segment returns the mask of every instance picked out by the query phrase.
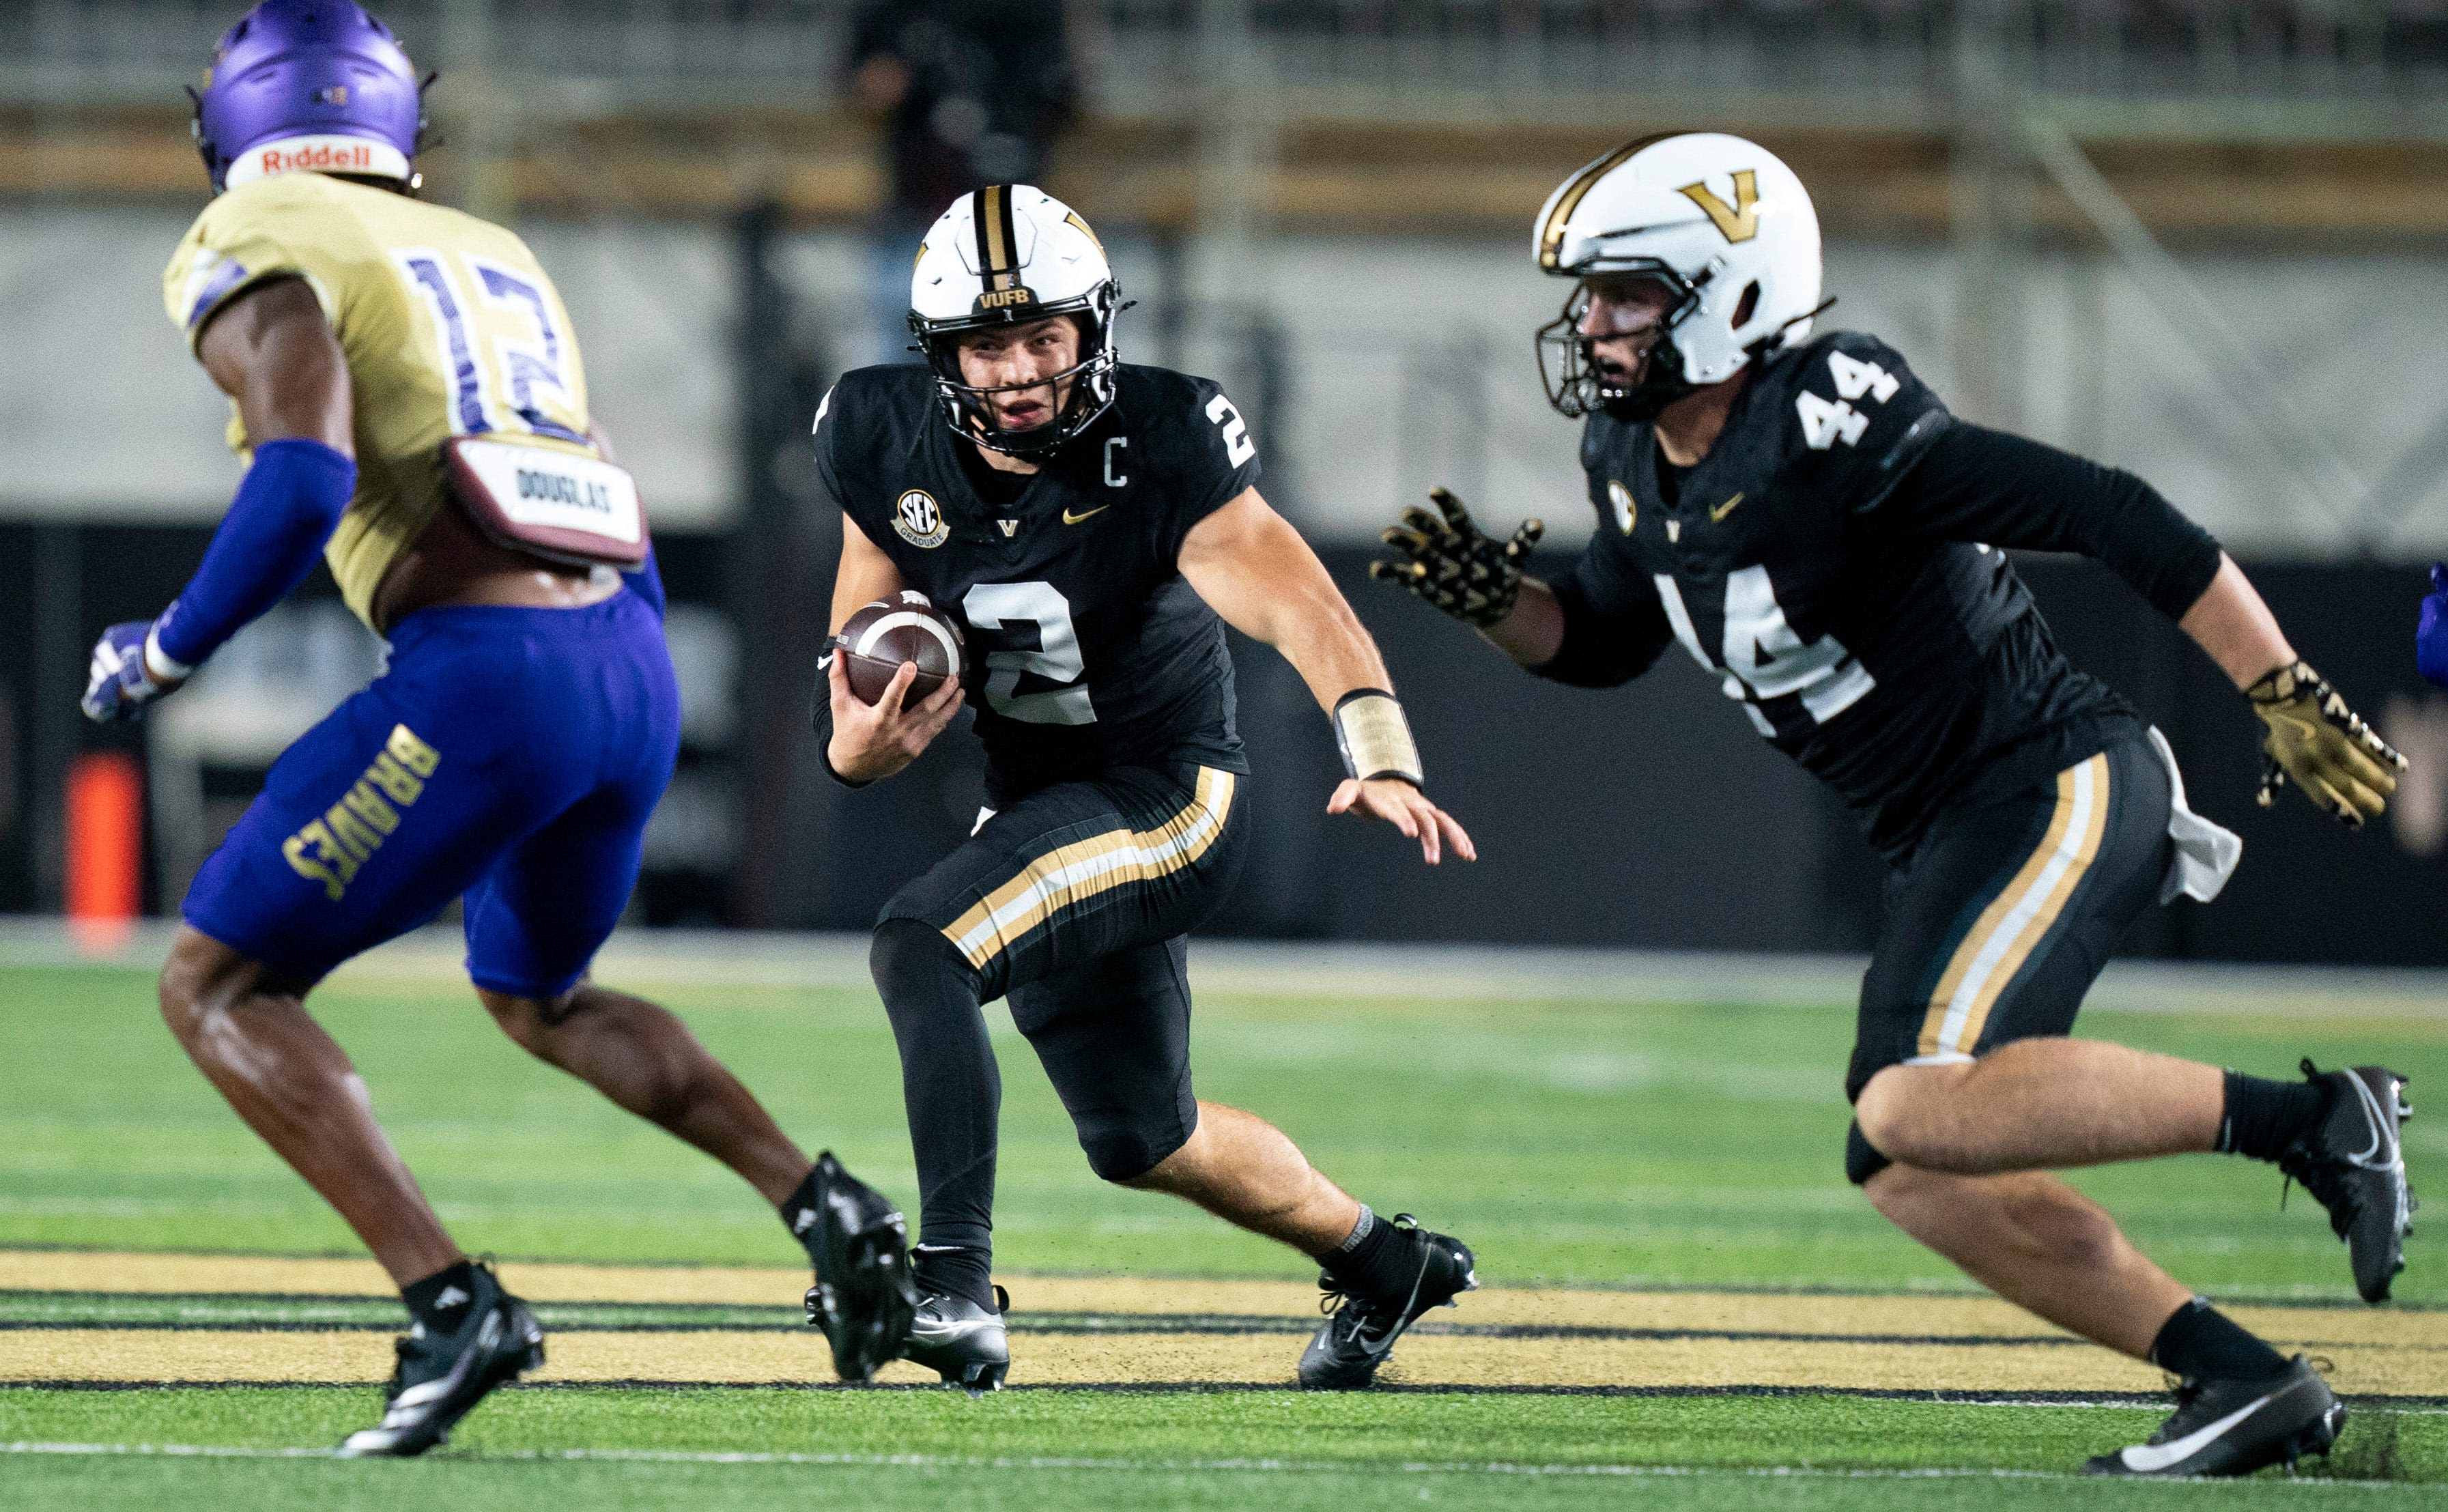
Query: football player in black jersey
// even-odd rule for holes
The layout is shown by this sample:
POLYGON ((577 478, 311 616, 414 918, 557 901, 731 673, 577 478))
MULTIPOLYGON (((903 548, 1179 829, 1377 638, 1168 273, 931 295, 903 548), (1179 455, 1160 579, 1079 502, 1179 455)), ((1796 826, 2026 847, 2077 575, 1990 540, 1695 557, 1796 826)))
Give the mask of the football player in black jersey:
POLYGON ((1009 1355, 988 1264, 1000 1083, 980 1005, 1003 996, 1061 1097, 1095 1172, 1112 1182, 1174 1194, 1319 1259, 1335 1309, 1299 1362, 1309 1388, 1363 1388, 1411 1320, 1476 1285, 1470 1251, 1403 1217, 1381 1220, 1317 1172, 1283 1134, 1247 1113, 1194 1099, 1189 1069, 1185 939, 1225 895, 1246 848, 1247 808, 1224 622, 1281 650, 1330 714, 1348 774, 1327 807, 1383 818, 1418 842, 1425 862, 1475 855, 1467 834, 1424 796, 1419 760, 1377 650, 1305 542, 1257 493, 1257 450, 1233 403, 1207 380, 1118 362, 1112 336, 1119 292, 1101 249, 1081 218, 1039 189, 998 183, 960 199, 929 231, 914 268, 911 322, 928 362, 849 373, 819 408, 814 437, 821 477, 847 519, 832 619, 836 631, 864 603, 914 589, 961 621, 982 679, 911 702, 907 667, 871 707, 851 694, 842 657, 832 658, 826 761, 837 779, 862 785, 906 767, 972 696, 988 758, 987 807, 969 841, 888 903, 872 941, 872 970, 897 1036, 921 1186, 920 1305, 907 1356, 972 1389, 1000 1385, 1009 1355))
POLYGON ((1534 233, 1540 268, 1574 282, 1563 316, 1541 332, 1542 365, 1555 407, 1586 422, 1581 453, 1599 529, 1569 574, 1548 583, 1521 575, 1537 521, 1501 542, 1483 537, 1450 495, 1386 534, 1397 556, 1372 567, 1472 625, 1536 675, 1586 687, 1623 683, 1678 641, 1769 739, 1839 792, 1890 868, 1846 1089, 1856 1104, 1846 1166, 1878 1210, 1985 1285, 2053 1322, 2183 1377, 2178 1411, 2151 1442, 2091 1462, 2107 1474, 2233 1474, 2329 1447, 2343 1408, 2308 1364, 2283 1358, 2140 1255, 2101 1210, 2048 1170, 2215 1149, 2277 1162, 2326 1205, 2367 1301, 2387 1296, 2410 1207, 2398 1143, 2400 1078, 2377 1066, 2317 1073, 2285 1083, 2068 1036, 2083 995, 2139 910, 2182 892, 2211 898, 2237 859, 2238 838, 2190 813, 2169 747, 2114 692, 2068 665, 2003 552, 2006 546, 2078 551, 2099 559, 2204 646, 2268 725, 2263 801, 2285 780, 2351 826, 2381 813, 2402 762, 2296 654, 2234 562, 2139 478, 1951 417, 1893 350, 1865 335, 1810 333, 1822 292, 1818 225, 1804 185, 1773 155, 1734 137, 1693 133, 1635 144, 1586 165, 1548 200, 1534 233))

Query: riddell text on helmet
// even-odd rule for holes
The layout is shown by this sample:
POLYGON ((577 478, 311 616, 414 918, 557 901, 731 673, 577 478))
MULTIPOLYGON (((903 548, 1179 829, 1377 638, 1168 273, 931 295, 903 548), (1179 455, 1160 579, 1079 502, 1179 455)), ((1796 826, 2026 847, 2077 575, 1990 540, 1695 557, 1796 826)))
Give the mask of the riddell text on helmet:
POLYGON ((370 173, 378 171, 372 144, 343 145, 328 143, 316 143, 291 150, 276 145, 261 149, 258 156, 260 172, 266 177, 302 170, 341 170, 354 169, 370 173))

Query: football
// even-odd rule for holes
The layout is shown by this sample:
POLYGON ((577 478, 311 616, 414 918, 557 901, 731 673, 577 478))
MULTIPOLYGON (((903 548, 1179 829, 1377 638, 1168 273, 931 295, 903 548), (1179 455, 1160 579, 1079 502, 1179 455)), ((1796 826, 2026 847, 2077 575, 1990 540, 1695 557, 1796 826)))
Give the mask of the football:
POLYGON ((907 589, 892 598, 865 604, 846 622, 836 641, 837 653, 845 658, 848 680, 853 695, 871 706, 880 699, 902 663, 914 662, 919 670, 907 697, 911 703, 933 694, 947 679, 960 679, 966 673, 965 641, 959 623, 933 605, 925 594, 907 589))

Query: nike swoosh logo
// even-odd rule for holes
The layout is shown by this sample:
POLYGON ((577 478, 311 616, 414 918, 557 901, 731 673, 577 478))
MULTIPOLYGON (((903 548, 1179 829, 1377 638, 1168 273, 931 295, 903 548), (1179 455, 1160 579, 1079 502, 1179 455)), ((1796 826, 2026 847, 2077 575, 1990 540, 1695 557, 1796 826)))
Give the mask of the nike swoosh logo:
POLYGON ((1000 1318, 955 1321, 933 1321, 922 1317, 912 1321, 909 1336, 916 1341, 931 1344, 947 1344, 977 1334, 999 1330, 1003 1324, 1000 1318))
POLYGON ((1745 493, 1739 491, 1720 506, 1712 507, 1710 511, 1710 517, 1712 523, 1720 522, 1737 507, 1746 497, 1745 493))
POLYGON ((2273 1400, 2273 1393, 2259 1398, 2223 1418, 2181 1439, 2160 1445, 2134 1445, 2124 1448, 2120 1456, 2130 1470, 2145 1473, 2155 1472, 2189 1458, 2219 1438, 2273 1400))
POLYGON ((2401 1164, 2401 1158, 2388 1131, 2386 1116, 2362 1078, 2350 1072, 2349 1081, 2356 1092, 2371 1131, 2371 1141, 2364 1152, 2346 1156, 2348 1163, 2369 1169, 2391 1172, 2401 1164))
POLYGON ((1075 514, 1066 507, 1062 513, 1062 523, 1067 526, 1081 523, 1110 508, 1109 505, 1075 514))

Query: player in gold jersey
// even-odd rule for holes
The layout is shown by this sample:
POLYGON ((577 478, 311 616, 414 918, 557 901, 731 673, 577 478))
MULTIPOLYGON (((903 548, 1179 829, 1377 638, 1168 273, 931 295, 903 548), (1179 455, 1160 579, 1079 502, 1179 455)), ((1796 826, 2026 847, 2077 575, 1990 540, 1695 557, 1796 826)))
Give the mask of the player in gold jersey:
POLYGON ((415 1454, 434 1445, 490 1388, 543 1362, 534 1315, 452 1241, 378 1125, 349 1059, 306 1012, 303 998, 339 962, 420 925, 464 895, 469 975, 484 1005, 518 1043, 725 1162, 775 1203, 813 1255, 832 1241, 826 1281, 908 1292, 899 1218, 831 1160, 812 1161, 669 1012, 585 979, 637 879, 643 828, 674 768, 679 704, 660 630, 661 594, 634 486, 592 431, 579 350, 554 284, 512 232, 413 198, 421 92, 406 55, 378 20, 335 0, 265 0, 224 35, 198 105, 197 133, 217 192, 164 272, 165 303, 203 367, 235 403, 229 439, 249 469, 195 579, 157 620, 110 627, 97 647, 85 708, 96 719, 134 718, 327 558, 351 609, 390 643, 388 670, 283 753, 258 797, 197 876, 160 989, 163 1014, 198 1065, 255 1129, 338 1210, 400 1286, 411 1318, 381 1424, 348 1440, 351 1454, 415 1454))

